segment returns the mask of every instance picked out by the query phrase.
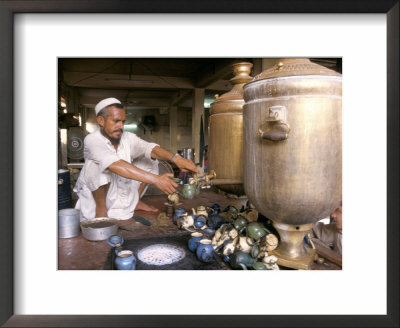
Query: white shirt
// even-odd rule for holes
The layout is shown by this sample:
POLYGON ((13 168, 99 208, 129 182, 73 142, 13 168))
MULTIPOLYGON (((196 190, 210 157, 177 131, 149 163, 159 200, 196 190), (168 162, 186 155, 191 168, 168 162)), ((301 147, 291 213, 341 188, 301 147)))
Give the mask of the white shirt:
POLYGON ((79 199, 75 207, 81 211, 81 219, 93 219, 95 216, 95 203, 92 192, 105 184, 110 183, 106 200, 106 204, 108 211, 108 217, 124 220, 132 217, 135 208, 139 200, 138 189, 141 182, 125 178, 109 171, 108 167, 113 163, 120 160, 124 160, 140 168, 153 173, 158 174, 158 161, 150 159, 152 150, 158 144, 146 142, 134 134, 129 132, 123 132, 117 150, 114 147, 110 141, 101 134, 99 129, 84 138, 84 156, 85 162, 74 190, 78 193, 79 199))
POLYGON ((96 130, 96 131, 87 135, 84 141, 84 160, 92 160, 99 164, 101 173, 105 170, 113 163, 121 159, 125 160, 129 163, 138 158, 143 156, 146 158, 151 160, 151 155, 152 149, 158 144, 146 142, 131 132, 123 132, 117 150, 115 149, 110 140, 109 140, 101 134, 100 130, 96 130))

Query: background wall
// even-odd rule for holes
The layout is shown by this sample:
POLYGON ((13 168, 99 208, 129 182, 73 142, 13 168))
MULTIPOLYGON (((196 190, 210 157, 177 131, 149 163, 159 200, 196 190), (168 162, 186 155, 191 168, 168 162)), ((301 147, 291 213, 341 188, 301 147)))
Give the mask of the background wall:
MULTIPOLYGON (((150 109, 143 109, 127 110, 127 120, 125 130, 134 133, 141 138, 149 142, 153 142, 158 144, 163 148, 175 152, 175 150, 170 150, 170 120, 169 109, 159 108, 152 108, 150 109), (142 117, 147 115, 151 115, 155 117, 156 126, 152 130, 144 127, 140 124, 142 117)), ((177 114, 177 148, 179 149, 192 147, 192 117, 191 108, 182 107, 178 107, 177 114)), ((86 128, 87 132, 95 131, 98 127, 94 110, 90 109, 86 109, 86 128)))

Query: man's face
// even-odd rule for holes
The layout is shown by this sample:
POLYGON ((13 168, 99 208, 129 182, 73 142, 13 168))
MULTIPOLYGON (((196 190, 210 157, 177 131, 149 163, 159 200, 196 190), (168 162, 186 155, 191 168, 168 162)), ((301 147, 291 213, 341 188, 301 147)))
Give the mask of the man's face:
POLYGON ((125 109, 121 109, 113 106, 108 108, 108 116, 106 120, 100 116, 96 119, 101 127, 100 129, 103 135, 109 139, 112 143, 118 143, 120 139, 123 132, 124 124, 126 118, 126 114, 125 109))
POLYGON ((331 215, 331 217, 336 225, 336 227, 338 230, 342 230, 342 204, 335 209, 331 215))

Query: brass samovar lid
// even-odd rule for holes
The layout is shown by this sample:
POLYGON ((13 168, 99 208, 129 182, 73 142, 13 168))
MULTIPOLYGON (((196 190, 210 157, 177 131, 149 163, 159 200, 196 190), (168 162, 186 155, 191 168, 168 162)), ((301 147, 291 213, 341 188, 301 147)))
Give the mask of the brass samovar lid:
POLYGON ((252 80, 252 77, 249 75, 254 64, 247 62, 240 62, 232 65, 233 67, 234 77, 229 81, 234 85, 231 90, 219 96, 217 95, 215 96, 216 100, 211 104, 211 114, 223 112, 241 112, 244 103, 243 96, 243 86, 248 82, 252 80))
POLYGON ((265 70, 261 73, 257 75, 253 78, 251 82, 266 79, 279 77, 296 76, 312 75, 337 76, 341 76, 341 74, 333 70, 327 68, 321 65, 313 63, 309 59, 305 58, 285 58, 279 60, 277 64, 270 68, 265 70))
POLYGON ((243 99, 243 85, 253 79, 249 74, 250 74, 253 64, 248 62, 240 62, 232 65, 233 67, 234 77, 230 81, 234 86, 231 90, 223 94, 216 99, 213 103, 214 104, 222 101, 234 99, 243 99))

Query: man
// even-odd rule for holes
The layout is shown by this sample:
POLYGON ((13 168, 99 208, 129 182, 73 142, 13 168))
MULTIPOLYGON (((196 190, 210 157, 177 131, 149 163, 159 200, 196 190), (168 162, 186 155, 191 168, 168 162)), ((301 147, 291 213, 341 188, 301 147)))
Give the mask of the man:
POLYGON ((340 202, 338 207, 334 210, 330 216, 332 224, 325 224, 321 222, 317 222, 313 227, 312 232, 313 237, 317 238, 327 246, 327 247, 332 249, 342 255, 342 202, 340 202))
POLYGON ((100 128, 84 138, 84 154, 85 162, 74 189, 80 197, 75 207, 81 211, 81 219, 91 219, 97 217, 108 217, 123 220, 130 219, 133 215, 135 210, 158 211, 153 207, 149 206, 140 200, 149 184, 153 184, 159 189, 167 194, 175 192, 177 185, 171 178, 174 174, 166 173, 158 176, 158 160, 169 160, 173 162, 183 171, 199 172, 192 161, 183 158, 177 154, 173 154, 154 143, 146 142, 132 133, 123 131, 126 113, 120 101, 114 98, 108 98, 99 102, 95 108, 97 122, 100 128))

